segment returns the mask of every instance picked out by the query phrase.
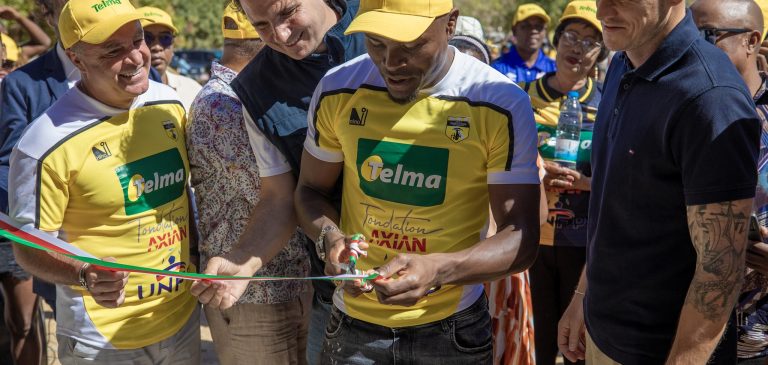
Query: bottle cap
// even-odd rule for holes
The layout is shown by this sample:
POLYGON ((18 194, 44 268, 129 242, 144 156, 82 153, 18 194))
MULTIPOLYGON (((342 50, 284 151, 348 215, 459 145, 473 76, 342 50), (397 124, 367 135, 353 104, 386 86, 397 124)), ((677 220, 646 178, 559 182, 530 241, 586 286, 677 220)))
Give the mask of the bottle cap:
POLYGON ((577 98, 578 100, 579 95, 578 91, 569 91, 567 95, 568 95, 569 98, 577 98))

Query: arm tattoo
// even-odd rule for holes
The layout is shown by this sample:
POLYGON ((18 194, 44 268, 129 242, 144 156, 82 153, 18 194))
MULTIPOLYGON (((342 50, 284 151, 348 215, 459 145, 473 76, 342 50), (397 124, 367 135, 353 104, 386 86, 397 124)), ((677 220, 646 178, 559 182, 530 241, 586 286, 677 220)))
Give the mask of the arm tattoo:
POLYGON ((744 213, 741 202, 724 202, 720 203, 687 207, 688 224, 693 245, 697 252, 697 262, 696 273, 691 284, 686 301, 699 311, 709 321, 719 321, 731 311, 733 302, 740 289, 743 278, 749 216, 744 213))

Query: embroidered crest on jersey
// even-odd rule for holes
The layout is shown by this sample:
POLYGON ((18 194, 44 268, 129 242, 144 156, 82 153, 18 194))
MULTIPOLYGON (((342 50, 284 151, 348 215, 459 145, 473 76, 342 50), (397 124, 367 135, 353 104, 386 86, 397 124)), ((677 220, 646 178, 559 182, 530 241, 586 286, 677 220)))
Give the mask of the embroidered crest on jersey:
POLYGON ((361 113, 358 113, 357 109, 356 108, 352 108, 349 119, 349 125, 364 126, 365 126, 366 121, 368 113, 368 109, 364 107, 361 109, 361 113))
POLYGON ((153 209, 176 199, 182 195, 185 188, 186 178, 186 172, 181 155, 177 149, 174 148, 127 164, 116 168, 116 173, 122 187, 124 198, 126 215, 132 215, 137 214, 153 209))
POLYGON ((99 145, 94 145, 92 148, 92 152, 97 160, 100 161, 112 156, 111 151, 107 143, 103 141, 98 144, 99 145))
POLYGON ((456 143, 460 142, 468 138, 470 129, 469 117, 448 117, 448 119, 445 130, 445 135, 452 141, 456 143))
POLYGON ((417 206, 433 206, 442 204, 445 198, 448 166, 449 151, 446 149, 391 142, 365 139, 359 139, 358 144, 357 163, 361 189, 368 196, 388 201, 417 206))
POLYGON ((165 120, 167 121, 163 121, 163 127, 167 136, 175 141, 176 140, 177 140, 178 135, 175 124, 171 121, 169 120, 165 120))

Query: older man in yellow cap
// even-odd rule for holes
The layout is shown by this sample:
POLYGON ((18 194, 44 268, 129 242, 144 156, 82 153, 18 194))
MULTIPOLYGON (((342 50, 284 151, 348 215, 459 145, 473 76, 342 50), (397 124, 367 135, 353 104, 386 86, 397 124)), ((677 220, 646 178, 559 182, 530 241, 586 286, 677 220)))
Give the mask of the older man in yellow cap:
POLYGON ((174 25, 171 16, 166 12, 158 8, 152 7, 143 7, 138 9, 146 19, 142 23, 144 30, 144 36, 151 53, 151 65, 159 72, 164 83, 177 91, 182 102, 186 110, 189 111, 193 101, 202 88, 200 84, 191 78, 180 75, 169 67, 174 55, 174 45, 178 30, 174 25))
MULTIPOLYGON (((30 125, 12 152, 9 179, 9 201, 11 216, 18 224, 59 236, 85 252, 122 263, 160 269, 193 271, 196 258, 190 257, 191 225, 187 187, 188 164, 184 137, 185 113, 176 93, 165 85, 148 80, 150 56, 139 20, 145 17, 127 1, 80 0, 68 2, 61 11, 58 26, 62 47, 83 78, 30 125)), ((65 364, 194 364, 199 362, 199 318, 195 299, 188 292, 189 283, 174 278, 109 271, 56 254, 15 246, 16 260, 34 276, 57 284, 57 331, 60 363, 65 364)))
POLYGON ((368 53, 330 71, 321 81, 312 101, 309 125, 295 201, 300 223, 310 237, 317 237, 317 249, 330 275, 350 271, 379 274, 375 280, 346 285, 335 292, 333 313, 326 331, 322 363, 366 364, 371 363, 492 364, 491 321, 482 283, 527 269, 535 259, 539 234, 539 179, 536 164, 536 131, 529 97, 514 83, 485 64, 448 46, 459 14, 451 0, 362 0, 358 15, 346 32, 364 32, 368 53), (337 211, 329 197, 338 178, 343 179, 342 209, 337 211), (492 217, 499 232, 487 239, 480 239, 483 228, 492 217))
POLYGON ((551 21, 545 10, 536 4, 523 4, 518 7, 512 21, 512 29, 515 39, 515 43, 508 53, 492 63, 493 67, 513 81, 518 83, 534 81, 545 74, 556 70, 555 61, 545 55, 542 49, 547 36, 547 24, 551 21))
MULTIPOLYGON (((211 69, 213 75, 194 101, 187 130, 187 144, 191 167, 191 185, 195 189, 200 227, 200 251, 204 269, 212 258, 230 253, 248 224, 248 219, 261 198, 260 168, 252 151, 245 125, 243 106, 230 85, 237 75, 264 48, 264 43, 244 13, 235 4, 228 4, 222 17, 222 30, 224 45, 221 63, 214 62, 211 69), (221 153, 224 145, 230 153, 221 153)), ((309 311, 305 310, 311 302, 311 290, 308 282, 283 281, 268 283, 251 282, 234 307, 222 309, 209 304, 204 307, 219 360, 222 365, 251 364, 292 364, 305 363, 309 311)), ((308 274, 309 264, 303 242, 295 236, 285 239, 276 257, 256 273, 262 276, 303 277, 308 274)))

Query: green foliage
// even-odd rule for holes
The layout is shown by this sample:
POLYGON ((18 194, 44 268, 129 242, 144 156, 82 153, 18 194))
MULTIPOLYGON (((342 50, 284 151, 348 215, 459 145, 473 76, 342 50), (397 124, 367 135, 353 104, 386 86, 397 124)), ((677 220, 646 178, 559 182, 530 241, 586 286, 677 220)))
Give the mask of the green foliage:
MULTIPOLYGON (((515 11, 520 4, 529 3, 536 3, 542 6, 553 20, 553 23, 559 18, 568 0, 523 0, 519 1, 511 0, 485 0, 481 1, 473 0, 454 0, 455 5, 459 8, 461 14, 477 18, 481 23, 486 31, 500 31, 505 33, 509 31, 511 27, 511 21, 515 11)), ((551 28, 555 24, 550 24, 551 28)))
MULTIPOLYGON (((228 0, 131 0, 136 7, 147 6, 153 6, 166 11, 173 17, 174 22, 180 33, 176 42, 176 49, 189 48, 220 48, 223 41, 221 33, 221 17, 228 0)), ((3 5, 11 6, 29 16, 49 34, 53 40, 54 36, 53 30, 48 27, 40 16, 35 1, 27 0, 1 0, 3 5)), ((7 28, 10 34, 22 42, 28 38, 14 22, 0 19, 7 28)))
MULTIPOLYGON (((220 20, 224 7, 229 0, 132 0, 135 6, 154 6, 162 9, 170 13, 180 33, 177 43, 177 48, 220 48, 223 41, 220 29, 220 20)), ((554 28, 560 15, 569 0, 454 0, 455 5, 460 9, 461 13, 479 19, 486 31, 500 31, 505 33, 509 31, 513 14, 518 5, 524 3, 538 3, 545 9, 554 21, 550 26, 554 28)), ((24 13, 28 14, 53 37, 53 32, 41 19, 36 11, 35 1, 27 0, 2 0, 3 4, 15 7, 24 13)), ((18 36, 21 41, 27 38, 14 23, 7 21, 3 21, 12 36, 18 36)), ((693 1, 687 0, 689 4, 693 1)))

